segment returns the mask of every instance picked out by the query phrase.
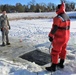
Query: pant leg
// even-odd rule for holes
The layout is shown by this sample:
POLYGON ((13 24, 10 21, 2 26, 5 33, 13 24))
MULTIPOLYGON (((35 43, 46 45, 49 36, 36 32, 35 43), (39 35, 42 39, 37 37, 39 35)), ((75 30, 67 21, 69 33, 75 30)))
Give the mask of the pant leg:
POLYGON ((62 45, 64 44, 59 44, 55 42, 55 44, 53 41, 53 47, 51 53, 52 63, 57 64, 58 64, 59 55, 62 49, 62 45))
POLYGON ((59 54, 60 59, 65 59, 66 57, 66 50, 67 44, 65 43, 62 47, 62 49, 60 55, 59 54))
POLYGON ((6 43, 9 43, 9 39, 8 34, 10 32, 6 31, 5 36, 6 34, 6 43))
POLYGON ((51 59, 52 63, 57 64, 58 63, 59 53, 57 50, 53 50, 53 49, 52 47, 51 55, 51 59))
POLYGON ((5 43, 5 31, 3 29, 2 34, 2 43, 5 43))

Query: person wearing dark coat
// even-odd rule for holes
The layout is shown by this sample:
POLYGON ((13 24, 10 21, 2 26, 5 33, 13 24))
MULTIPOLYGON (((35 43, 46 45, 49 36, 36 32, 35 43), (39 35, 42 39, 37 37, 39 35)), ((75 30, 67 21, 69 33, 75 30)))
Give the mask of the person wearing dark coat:
POLYGON ((2 46, 9 45, 10 45, 9 40, 8 34, 9 32, 10 27, 8 18, 6 14, 6 10, 4 9, 3 8, 2 15, 0 17, 0 27, 2 35, 2 46), (6 40, 5 41, 5 39, 6 39, 6 40), (6 42, 6 43, 5 44, 5 42, 6 42))

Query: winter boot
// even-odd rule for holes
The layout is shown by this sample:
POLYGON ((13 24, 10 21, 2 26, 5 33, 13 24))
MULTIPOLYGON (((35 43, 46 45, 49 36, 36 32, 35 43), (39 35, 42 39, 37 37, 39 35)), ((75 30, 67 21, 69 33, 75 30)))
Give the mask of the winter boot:
POLYGON ((53 64, 49 67, 46 67, 47 72, 48 71, 55 72, 56 70, 56 68, 57 64, 53 64))
POLYGON ((10 45, 10 43, 6 43, 6 45, 10 45))
POLYGON ((62 69, 64 68, 63 62, 64 64, 64 59, 60 59, 60 61, 57 66, 62 69))
POLYGON ((1 46, 5 46, 5 45, 4 41, 1 46))

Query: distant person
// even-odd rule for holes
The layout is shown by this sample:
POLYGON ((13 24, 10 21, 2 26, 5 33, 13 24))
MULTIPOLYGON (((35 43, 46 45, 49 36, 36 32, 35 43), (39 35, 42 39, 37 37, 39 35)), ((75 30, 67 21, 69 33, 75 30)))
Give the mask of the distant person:
POLYGON ((58 5, 56 11, 57 15, 55 18, 54 16, 52 28, 49 34, 49 39, 51 43, 52 41, 52 49, 50 54, 51 56, 51 61, 52 63, 50 67, 46 67, 46 70, 49 71, 56 71, 57 66, 58 67, 62 69, 64 68, 64 63, 66 56, 66 50, 67 44, 69 40, 70 34, 70 20, 68 16, 66 15, 65 10, 65 4, 66 3, 62 2, 63 3, 58 5), (58 59, 60 58, 60 60, 58 59), (59 60, 59 63, 58 61, 59 60))
POLYGON ((0 17, 0 27, 2 35, 2 46, 9 45, 10 45, 9 40, 8 34, 9 32, 10 27, 8 18, 6 14, 6 11, 5 6, 2 11, 2 15, 0 17), (6 39, 7 40, 5 40, 5 39, 6 39), (6 44, 5 42, 6 41, 6 44))

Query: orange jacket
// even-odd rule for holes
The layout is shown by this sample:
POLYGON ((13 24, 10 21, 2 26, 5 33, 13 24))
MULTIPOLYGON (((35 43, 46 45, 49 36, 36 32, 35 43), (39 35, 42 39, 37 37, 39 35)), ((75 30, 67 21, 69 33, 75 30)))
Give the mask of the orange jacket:
POLYGON ((61 38, 61 39, 65 37, 66 40, 66 37, 68 41, 70 34, 69 28, 70 30, 70 21, 69 17, 65 14, 65 5, 66 4, 62 3, 60 9, 57 11, 56 12, 58 15, 53 19, 53 23, 52 28, 49 34, 49 37, 51 37, 55 39, 60 38, 61 38))

